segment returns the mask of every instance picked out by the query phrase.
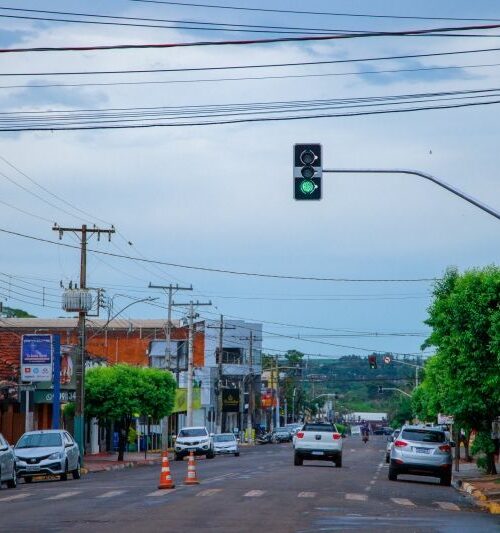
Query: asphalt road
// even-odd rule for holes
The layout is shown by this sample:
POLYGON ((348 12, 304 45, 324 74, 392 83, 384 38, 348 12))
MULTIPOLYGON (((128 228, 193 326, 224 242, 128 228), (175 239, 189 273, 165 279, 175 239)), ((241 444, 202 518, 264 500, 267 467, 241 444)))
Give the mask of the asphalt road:
POLYGON ((292 446, 288 444, 259 446, 242 449, 240 457, 217 457, 213 460, 200 459, 196 462, 200 485, 186 486, 181 483, 186 475, 187 463, 171 462, 176 489, 157 491, 160 467, 152 466, 90 474, 79 480, 34 482, 30 485, 22 483, 14 490, 3 489, 0 493, 0 532, 70 532, 142 533, 170 531, 181 532, 259 532, 263 531, 304 533, 338 531, 397 532, 500 532, 500 518, 480 511, 465 497, 450 487, 442 487, 432 478, 401 476, 398 482, 388 482, 384 459, 385 441, 383 437, 373 437, 366 446, 357 438, 351 437, 344 440, 343 468, 338 469, 331 463, 305 461, 303 467, 294 467, 292 446))

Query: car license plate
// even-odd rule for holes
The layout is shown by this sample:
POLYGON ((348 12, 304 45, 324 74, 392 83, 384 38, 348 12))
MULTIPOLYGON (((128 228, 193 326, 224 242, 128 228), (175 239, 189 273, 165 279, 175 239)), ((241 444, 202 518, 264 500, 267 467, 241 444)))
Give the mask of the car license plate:
POLYGON ((324 455, 324 452, 322 451, 314 451, 313 450, 312 455, 324 455))
POLYGON ((40 466, 38 465, 27 465, 27 471, 36 471, 40 470, 40 466))
POLYGON ((430 449, 426 448, 423 448, 417 447, 413 449, 416 451, 414 452, 419 453, 426 454, 430 454, 430 449))
POLYGON ((188 447, 187 450, 190 451, 196 451, 197 448, 195 447, 188 447))

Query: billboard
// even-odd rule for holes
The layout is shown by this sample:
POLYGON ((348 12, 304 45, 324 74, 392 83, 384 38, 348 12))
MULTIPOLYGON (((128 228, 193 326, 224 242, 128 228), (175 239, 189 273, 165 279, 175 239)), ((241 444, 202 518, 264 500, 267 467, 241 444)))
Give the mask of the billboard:
POLYGON ((44 381, 52 381, 53 350, 52 335, 46 334, 27 334, 22 336, 21 351, 21 377, 22 381, 33 381, 37 382, 44 381))

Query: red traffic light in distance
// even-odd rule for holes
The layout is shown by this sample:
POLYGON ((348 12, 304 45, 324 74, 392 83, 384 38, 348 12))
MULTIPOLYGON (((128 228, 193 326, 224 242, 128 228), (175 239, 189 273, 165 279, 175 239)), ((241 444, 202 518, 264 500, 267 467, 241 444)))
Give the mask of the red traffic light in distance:
POLYGON ((368 358, 369 365, 371 369, 376 369, 377 367, 377 360, 376 355, 369 355, 368 358))

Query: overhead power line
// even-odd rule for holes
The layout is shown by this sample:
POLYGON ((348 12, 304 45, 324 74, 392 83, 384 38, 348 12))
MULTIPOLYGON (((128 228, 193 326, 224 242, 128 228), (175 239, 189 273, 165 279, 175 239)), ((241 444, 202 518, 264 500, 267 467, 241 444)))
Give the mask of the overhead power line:
POLYGON ((0 72, 0 77, 12 77, 27 76, 31 77, 40 76, 54 76, 87 75, 131 74, 154 73, 192 72, 205 71, 236 70, 247 69, 275 68, 279 68, 301 66, 311 66, 331 64, 338 64, 379 61, 433 57, 467 54, 483 53, 500 51, 500 47, 494 48, 487 48, 442 52, 371 57, 314 61, 260 64, 220 66, 172 68, 158 69, 137 69, 94 71, 24 72, 0 72))
POLYGON ((489 22, 499 21, 500 19, 496 18, 471 18, 449 17, 410 16, 404 15, 388 15, 344 12, 332 12, 301 10, 279 9, 236 6, 215 4, 182 2, 162 0, 128 0, 133 2, 151 4, 156 4, 173 5, 183 7, 198 7, 210 9, 229 10, 272 13, 283 14, 306 15, 354 17, 359 18, 382 19, 424 20, 476 21, 489 22))
MULTIPOLYGON (((438 278, 379 279, 373 278, 368 279, 354 278, 342 278, 305 276, 281 274, 261 273, 238 271, 226 269, 196 266, 169 262, 165 261, 141 258, 99 250, 91 249, 87 251, 97 254, 129 260, 185 269, 249 277, 267 278, 306 281, 343 282, 432 282, 437 280, 438 278)), ((0 227, 0 232, 10 235, 57 246, 73 249, 80 249, 79 246, 51 240, 17 232, 0 227)))
MULTIPOLYGON (((472 25, 460 26, 384 32, 379 31, 362 33, 326 35, 309 35, 293 37, 285 37, 258 39, 210 41, 202 41, 167 43, 127 44, 75 46, 7 48, 0 49, 0 53, 55 52, 70 52, 139 49, 167 49, 185 47, 224 46, 233 46, 267 44, 295 42, 326 41, 378 37, 396 37, 430 35, 440 36, 445 35, 451 35, 464 38, 468 34, 453 34, 453 32, 469 32, 475 30, 484 31, 500 28, 500 24, 484 24, 482 25, 472 25)), ((493 37, 487 34, 483 35, 475 35, 475 37, 480 36, 493 37)))

